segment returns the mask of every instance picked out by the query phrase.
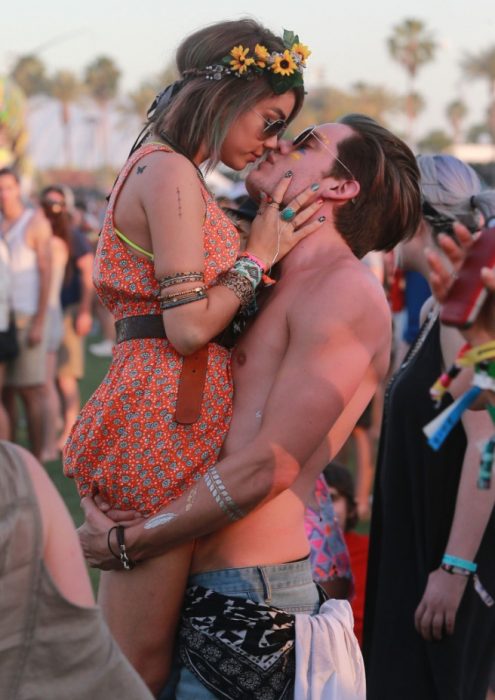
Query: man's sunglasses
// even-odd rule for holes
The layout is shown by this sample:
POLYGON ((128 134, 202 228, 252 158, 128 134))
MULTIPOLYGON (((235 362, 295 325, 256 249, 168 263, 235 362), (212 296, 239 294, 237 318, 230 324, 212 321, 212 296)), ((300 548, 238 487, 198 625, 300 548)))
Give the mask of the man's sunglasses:
POLYGON ((338 163, 347 171, 353 180, 357 180, 357 179, 352 172, 344 162, 338 158, 335 151, 329 147, 325 140, 318 134, 317 126, 311 126, 304 130, 297 136, 293 139, 292 144, 296 147, 300 146, 308 140, 308 139, 313 138, 322 145, 322 146, 334 159, 338 163))
POLYGON ((255 110, 252 110, 264 121, 265 125, 263 129, 263 133, 266 138, 270 138, 274 136, 281 137, 287 128, 288 126, 286 120, 281 119, 271 120, 266 118, 261 114, 255 110))

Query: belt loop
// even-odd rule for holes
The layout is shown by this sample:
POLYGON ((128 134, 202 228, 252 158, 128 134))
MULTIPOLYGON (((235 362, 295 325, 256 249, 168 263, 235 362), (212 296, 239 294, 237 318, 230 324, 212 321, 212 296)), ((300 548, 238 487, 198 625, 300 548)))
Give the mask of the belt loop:
POLYGON ((265 571, 264 567, 257 566, 257 568, 263 585, 265 602, 267 604, 271 604, 272 598, 272 592, 270 582, 268 577, 265 571))

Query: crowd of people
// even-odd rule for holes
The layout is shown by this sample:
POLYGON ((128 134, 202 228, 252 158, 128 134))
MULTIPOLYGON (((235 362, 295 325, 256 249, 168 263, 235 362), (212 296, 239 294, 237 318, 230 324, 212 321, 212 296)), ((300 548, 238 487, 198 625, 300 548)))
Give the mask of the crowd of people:
MULTIPOLYGON (((44 188, 33 205, 26 205, 15 171, 0 169, 0 515, 0 551, 1 609, 10 610, 8 635, 19 641, 0 649, 0 691, 10 698, 28 698, 37 679, 40 697, 62 698, 72 682, 71 697, 190 699, 486 700, 495 648, 495 487, 491 480, 495 359, 493 297, 466 336, 442 323, 441 307, 479 232, 495 214, 495 192, 484 187, 474 169, 450 155, 415 156, 401 139, 366 115, 345 115, 336 123, 310 126, 290 142, 282 134, 304 104, 304 70, 311 51, 290 31, 278 36, 252 19, 213 24, 184 39, 176 54, 179 79, 160 93, 149 109, 146 123, 112 189, 96 248, 68 189, 55 183, 44 188), (101 570, 96 608, 69 515, 36 460, 56 460, 62 448, 65 475, 75 480, 86 520, 78 535, 87 562, 101 570), (96 292, 103 339, 94 354, 112 353, 107 375, 83 407, 77 386, 84 373, 84 339, 92 329, 96 292), (246 181, 248 200, 219 207, 203 174, 221 162, 238 172, 251 165, 246 181), (20 406, 26 419, 30 453, 14 446, 20 406), (469 387, 481 372, 477 404, 468 404, 469 387), (41 648, 47 638, 58 660, 57 670, 41 648)), ((495 292, 494 275, 485 269, 482 281, 495 292)))

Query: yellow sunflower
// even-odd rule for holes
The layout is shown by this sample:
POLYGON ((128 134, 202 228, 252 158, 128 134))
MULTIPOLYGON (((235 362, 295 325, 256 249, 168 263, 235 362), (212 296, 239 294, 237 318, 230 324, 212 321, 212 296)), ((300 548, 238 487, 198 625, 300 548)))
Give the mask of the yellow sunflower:
POLYGON ((231 50, 230 54, 234 59, 229 63, 233 71, 242 74, 247 71, 249 66, 254 63, 254 58, 247 58, 247 54, 249 53, 249 48, 244 48, 241 44, 231 50))
POLYGON ((273 60, 272 69, 274 73, 284 76, 289 76, 293 74, 297 68, 297 65, 290 52, 287 48, 283 53, 276 55, 273 60))
POLYGON ((267 64, 267 61, 269 57, 269 52, 265 46, 258 44, 255 47, 254 51, 256 58, 256 65, 260 68, 265 68, 267 64))
POLYGON ((306 60, 312 53, 307 46, 301 43, 297 43, 293 45, 291 51, 299 55, 302 64, 305 65, 306 60))

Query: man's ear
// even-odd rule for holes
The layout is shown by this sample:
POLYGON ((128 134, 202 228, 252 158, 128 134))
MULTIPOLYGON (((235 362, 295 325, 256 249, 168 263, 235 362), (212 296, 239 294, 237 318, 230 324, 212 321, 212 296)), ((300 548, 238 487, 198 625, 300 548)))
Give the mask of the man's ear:
POLYGON ((325 184, 318 193, 319 197, 336 201, 337 203, 339 201, 343 203, 348 200, 351 200, 358 196, 360 189, 360 183, 356 180, 341 180, 337 181, 333 178, 327 178, 325 184))

